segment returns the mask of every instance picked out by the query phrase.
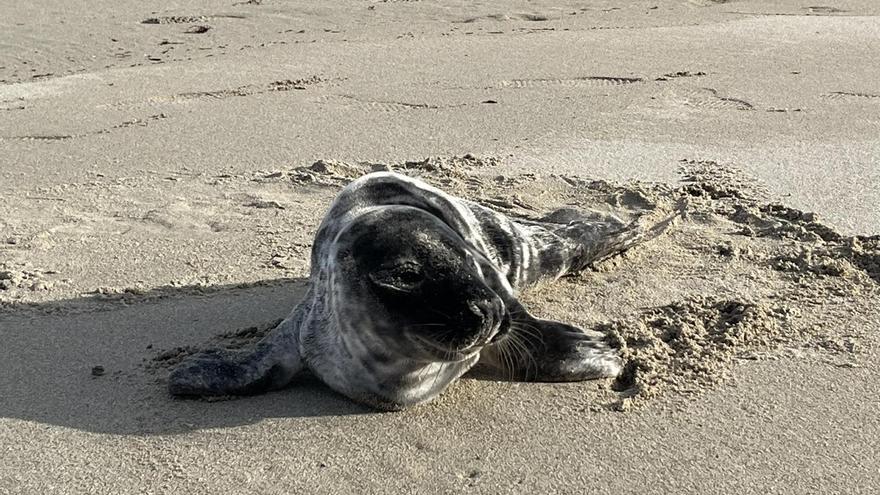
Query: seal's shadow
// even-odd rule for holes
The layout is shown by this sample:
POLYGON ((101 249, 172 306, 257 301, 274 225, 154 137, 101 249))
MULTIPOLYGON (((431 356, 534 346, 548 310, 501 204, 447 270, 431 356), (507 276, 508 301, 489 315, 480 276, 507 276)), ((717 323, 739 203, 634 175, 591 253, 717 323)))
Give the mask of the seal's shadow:
POLYGON ((173 399, 166 390, 169 366, 157 365, 156 356, 180 346, 204 347, 218 341, 216 336, 283 318, 305 294, 305 279, 281 279, 254 284, 212 288, 208 294, 198 287, 163 287, 144 294, 122 294, 108 300, 107 295, 93 295, 0 313, 0 338, 4 344, 0 357, 0 417, 51 424, 100 433, 151 435, 187 432, 191 430, 252 424, 265 418, 331 416, 372 413, 372 411, 332 392, 317 380, 305 374, 285 389, 267 394, 219 401, 173 399))

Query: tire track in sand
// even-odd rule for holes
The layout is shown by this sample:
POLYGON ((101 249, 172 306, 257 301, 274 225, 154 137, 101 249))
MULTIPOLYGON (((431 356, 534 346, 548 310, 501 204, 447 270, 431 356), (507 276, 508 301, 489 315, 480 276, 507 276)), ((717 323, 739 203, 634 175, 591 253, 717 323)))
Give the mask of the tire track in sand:
POLYGON ((635 77, 593 76, 584 76, 586 77, 566 78, 526 79, 518 79, 502 80, 497 83, 497 87, 506 88, 536 88, 559 87, 587 87, 620 86, 645 82, 643 78, 635 77))
POLYGON ((824 98, 832 100, 851 100, 855 99, 870 100, 875 100, 880 101, 880 94, 861 92, 835 91, 820 95, 824 98))
POLYGON ((170 95, 162 95, 140 100, 133 100, 103 104, 97 108, 118 107, 133 107, 184 103, 194 100, 222 100, 228 98, 243 97, 274 92, 283 92, 295 90, 305 90, 312 86, 327 82, 331 80, 315 75, 303 78, 278 80, 265 84, 253 84, 213 90, 205 90, 184 92, 170 95))
POLYGON ((466 106, 468 104, 442 104, 414 103, 398 101, 368 99, 349 95, 337 95, 324 98, 324 102, 331 102, 346 108, 360 111, 388 113, 417 110, 436 110, 466 106))

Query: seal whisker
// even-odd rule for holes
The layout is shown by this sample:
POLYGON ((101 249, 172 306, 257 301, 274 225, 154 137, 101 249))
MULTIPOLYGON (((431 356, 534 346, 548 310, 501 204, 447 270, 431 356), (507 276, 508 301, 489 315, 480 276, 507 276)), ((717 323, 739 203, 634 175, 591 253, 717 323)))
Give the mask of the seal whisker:
POLYGON ((510 363, 509 380, 513 381, 521 378, 517 372, 520 367, 520 363, 524 360, 523 349, 518 341, 514 338, 510 340, 511 359, 510 363))
POLYGON ((519 335, 513 339, 519 351, 520 360, 518 364, 522 371, 522 375, 518 378, 526 380, 530 376, 529 372, 532 366, 533 362, 532 354, 524 343, 519 340, 519 335))
POLYGON ((499 352, 500 363, 502 366, 502 378, 509 380, 513 380, 513 358, 510 351, 510 342, 505 339, 499 346, 498 352, 499 352))
POLYGON ((448 320, 452 320, 452 318, 448 315, 434 308, 433 308, 427 307, 429 308, 423 308, 426 310, 440 315, 448 320))
POLYGON ((440 375, 439 371, 434 373, 434 378, 432 382, 431 388, 432 390, 436 388, 436 386, 437 380, 440 375))
POLYGON ((528 345, 521 340, 521 336, 517 336, 515 340, 518 344, 521 350, 521 360, 523 367, 522 380, 529 380, 533 375, 529 372, 534 368, 536 374, 538 368, 534 358, 533 352, 529 349, 528 345))
POLYGON ((516 368, 516 364, 521 358, 521 351, 514 339, 508 338, 503 341, 504 347, 502 351, 505 357, 505 378, 510 381, 516 380, 515 372, 516 368))
POLYGON ((539 345, 543 345, 544 338, 539 328, 524 322, 517 321, 511 324, 512 333, 516 332, 518 337, 525 339, 526 343, 532 343, 530 339, 535 338, 533 339, 537 340, 539 345))
MULTIPOLYGON (((431 364, 426 364, 423 368, 419 375, 418 382, 418 386, 421 387, 426 383, 430 373, 432 372, 432 368, 431 364)), ((437 374, 435 370, 435 381, 437 374)))
MULTIPOLYGON (((511 332, 509 339, 520 351, 519 355, 523 371, 523 379, 528 379, 530 370, 534 367, 536 374, 539 368, 532 352, 530 349, 530 344, 526 339, 530 336, 534 336, 529 332, 523 334, 516 332, 511 332)), ((519 330, 524 330, 520 328, 519 330)))

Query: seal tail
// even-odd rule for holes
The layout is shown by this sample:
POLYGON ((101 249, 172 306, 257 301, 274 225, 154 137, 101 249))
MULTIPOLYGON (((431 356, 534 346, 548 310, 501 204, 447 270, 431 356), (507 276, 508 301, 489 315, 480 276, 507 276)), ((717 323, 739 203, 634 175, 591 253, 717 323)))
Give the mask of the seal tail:
POLYGON ((171 394, 181 396, 204 396, 247 395, 256 394, 283 387, 304 367, 299 352, 298 327, 290 317, 283 321, 258 343, 254 349, 247 351, 215 350, 203 352, 187 358, 172 371, 169 380, 169 390, 171 394))

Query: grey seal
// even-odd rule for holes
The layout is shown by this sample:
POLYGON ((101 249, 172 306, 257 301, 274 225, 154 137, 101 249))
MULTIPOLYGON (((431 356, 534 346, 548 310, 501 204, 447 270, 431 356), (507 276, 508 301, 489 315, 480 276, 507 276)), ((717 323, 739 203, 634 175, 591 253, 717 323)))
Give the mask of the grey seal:
POLYGON ((390 172, 377 172, 360 177, 339 192, 317 231, 312 250, 308 293, 292 312, 251 349, 207 351, 187 358, 170 374, 169 389, 173 395, 200 396, 254 394, 285 387, 300 370, 307 369, 334 390, 358 402, 383 410, 398 410, 433 399, 481 359, 507 373, 510 379, 529 381, 577 381, 618 375, 622 362, 600 333, 532 316, 517 299, 518 292, 542 281, 557 279, 658 235, 671 223, 671 217, 652 226, 623 222, 614 216, 564 209, 536 221, 509 217, 474 202, 454 197, 417 179, 390 172))

